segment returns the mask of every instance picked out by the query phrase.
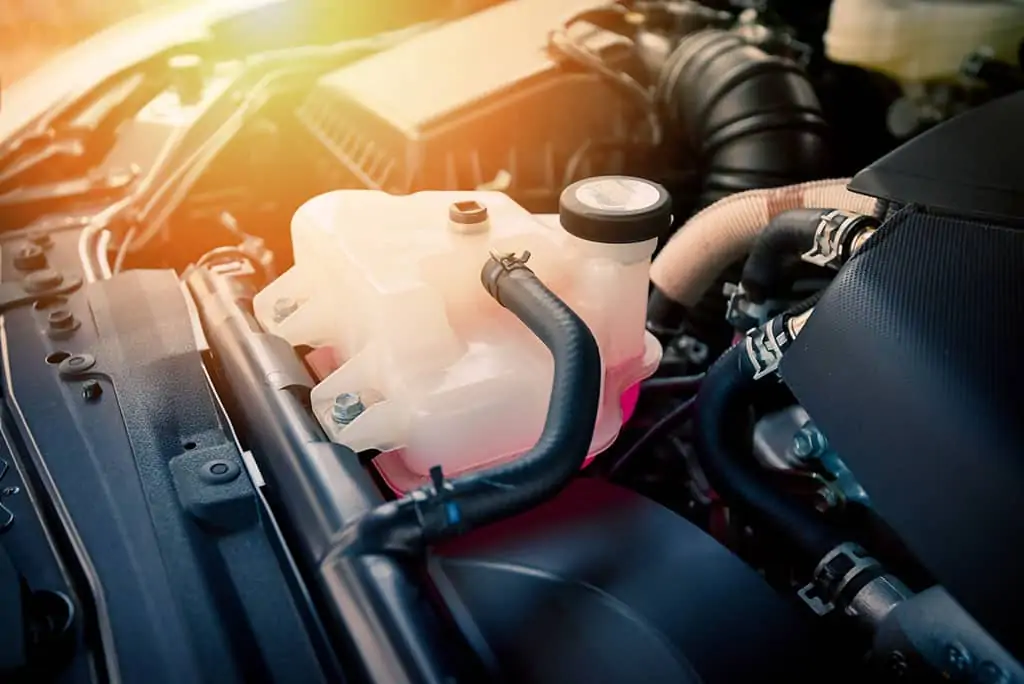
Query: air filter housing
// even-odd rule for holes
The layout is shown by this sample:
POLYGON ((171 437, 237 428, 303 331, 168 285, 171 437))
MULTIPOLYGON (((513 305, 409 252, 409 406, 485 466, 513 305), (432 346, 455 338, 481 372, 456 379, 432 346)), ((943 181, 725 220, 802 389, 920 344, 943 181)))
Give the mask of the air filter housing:
MULTIPOLYGON (((299 111, 302 122, 348 171, 352 186, 403 194, 424 190, 501 189, 532 210, 554 212, 561 189, 579 177, 623 172, 628 143, 644 133, 644 123, 637 123, 639 106, 601 77, 555 55, 548 48, 549 34, 571 16, 595 6, 593 0, 519 0, 508 2, 445 25, 391 49, 323 77, 299 111)), ((632 58, 628 39, 581 21, 568 29, 574 40, 615 67, 632 58)))

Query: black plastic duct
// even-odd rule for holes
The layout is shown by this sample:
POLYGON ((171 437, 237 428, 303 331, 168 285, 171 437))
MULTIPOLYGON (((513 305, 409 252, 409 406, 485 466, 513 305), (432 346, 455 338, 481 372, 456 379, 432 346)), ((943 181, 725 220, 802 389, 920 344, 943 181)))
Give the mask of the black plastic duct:
MULTIPOLYGON (((828 176, 829 164, 827 127, 818 98, 803 69, 794 61, 768 54, 733 32, 707 28, 684 38, 657 69, 657 99, 670 120, 679 128, 697 160, 702 178, 698 207, 703 207, 738 191, 787 185, 828 176)), ((714 287, 701 303, 689 311, 654 290, 648 312, 649 327, 654 332, 678 329, 684 320, 705 341, 715 346, 725 346, 732 332, 724 325, 725 301, 718 295, 722 287, 714 287)), ((723 276, 722 283, 739 277, 738 267, 723 276)))
POLYGON ((737 191, 785 185, 826 177, 828 164, 827 127, 818 99, 802 67, 791 60, 770 55, 735 33, 709 28, 684 38, 666 60, 658 76, 656 96, 671 119, 680 126, 699 159, 703 177, 700 204, 707 205, 737 191))

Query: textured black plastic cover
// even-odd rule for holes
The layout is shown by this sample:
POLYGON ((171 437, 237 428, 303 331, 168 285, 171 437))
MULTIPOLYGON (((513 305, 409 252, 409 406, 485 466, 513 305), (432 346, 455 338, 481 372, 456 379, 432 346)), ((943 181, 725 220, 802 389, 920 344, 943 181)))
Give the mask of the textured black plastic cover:
POLYGON ((1024 223, 1024 147, 1020 143, 1024 130, 1024 93, 1018 93, 962 114, 912 140, 868 167, 855 176, 849 187, 852 191, 907 204, 914 203, 962 216, 995 219, 1016 224, 1024 223))
POLYGON ((810 637, 802 613, 772 590, 756 572, 687 520, 651 501, 598 479, 578 479, 553 501, 513 519, 484 528, 441 549, 430 565, 430 575, 460 628, 499 680, 520 684, 579 682, 610 684, 654 683, 695 684, 816 681, 827 656, 810 637))
POLYGON ((783 378, 864 485, 878 510, 956 599, 1019 658, 1024 649, 1024 426, 1024 232, 926 213, 908 207, 889 220, 866 248, 841 271, 781 364, 783 378))

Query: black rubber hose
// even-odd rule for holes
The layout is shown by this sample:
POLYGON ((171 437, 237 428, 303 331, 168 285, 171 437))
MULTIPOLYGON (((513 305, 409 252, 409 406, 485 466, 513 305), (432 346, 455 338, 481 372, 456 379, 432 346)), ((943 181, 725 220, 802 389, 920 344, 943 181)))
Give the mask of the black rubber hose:
POLYGON ((800 255, 810 249, 813 244, 816 231, 822 217, 830 211, 829 209, 794 209, 777 214, 757 237, 749 253, 742 272, 741 282, 749 300, 756 304, 784 295, 794 268, 801 263, 800 255))
POLYGON ((554 363, 553 383, 546 419, 540 438, 530 450, 505 464, 445 481, 439 469, 431 472, 433 483, 394 502, 379 507, 349 533, 350 551, 360 552, 399 551, 414 552, 432 543, 528 510, 558 493, 582 467, 593 437, 600 400, 602 372, 598 345, 586 324, 518 259, 497 260, 492 257, 484 266, 481 275, 483 285, 495 300, 518 317, 550 350, 554 363))
POLYGON ((697 452, 700 463, 711 483, 727 502, 751 513, 790 541, 806 562, 815 564, 827 553, 845 540, 811 511, 773 485, 751 456, 751 431, 749 421, 749 405, 758 383, 753 379, 754 369, 742 343, 734 346, 721 356, 707 373, 696 401, 694 421, 697 452))
POLYGON ((481 276, 483 284, 492 297, 521 320, 547 347, 554 359, 554 373, 550 401, 543 430, 537 444, 523 455, 504 465, 461 477, 452 483, 462 517, 469 525, 476 526, 527 510, 557 493, 579 471, 588 453, 594 432, 600 400, 602 371, 598 346, 589 328, 568 306, 545 286, 529 268, 517 261, 510 268, 492 258, 485 264, 481 276))
MULTIPOLYGON (((684 134, 701 167, 702 185, 698 206, 703 207, 736 192, 788 185, 829 176, 830 166, 827 126, 819 100, 804 70, 792 60, 769 55, 732 32, 708 28, 685 37, 668 57, 658 72, 656 97, 669 118, 684 134)), ((652 332, 677 329, 682 318, 703 331, 699 334, 716 342, 729 337, 730 329, 724 324, 725 302, 721 296, 722 278, 701 302, 691 311, 654 291, 647 316, 652 332)))
POLYGON ((792 60, 770 55, 735 33, 716 29, 708 29, 685 37, 666 61, 658 80, 657 96, 670 115, 684 130, 703 167, 704 179, 701 204, 706 205, 738 191, 786 185, 828 176, 829 165, 826 122, 817 96, 804 70, 792 60))

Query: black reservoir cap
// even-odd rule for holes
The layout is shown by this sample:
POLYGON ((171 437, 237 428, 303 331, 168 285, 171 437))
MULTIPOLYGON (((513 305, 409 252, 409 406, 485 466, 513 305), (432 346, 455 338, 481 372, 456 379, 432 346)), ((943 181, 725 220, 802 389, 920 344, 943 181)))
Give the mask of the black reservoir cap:
POLYGON ((651 181, 627 176, 599 176, 578 181, 565 188, 560 197, 560 221, 565 230, 576 237, 593 242, 619 244, 641 242, 666 235, 672 223, 671 197, 664 187, 651 181))

